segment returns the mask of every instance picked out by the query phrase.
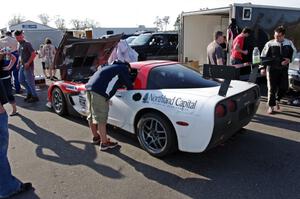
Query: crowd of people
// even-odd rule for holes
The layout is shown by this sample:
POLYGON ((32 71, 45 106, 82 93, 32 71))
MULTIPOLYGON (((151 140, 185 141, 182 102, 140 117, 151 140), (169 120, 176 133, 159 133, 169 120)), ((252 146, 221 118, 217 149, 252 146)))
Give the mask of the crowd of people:
MULTIPOLYGON (((261 74, 266 74, 267 79, 268 95, 268 103, 267 114, 274 114, 276 108, 276 111, 280 111, 280 107, 279 103, 282 98, 288 90, 288 71, 289 65, 292 61, 297 52, 295 47, 292 41, 285 38, 286 32, 285 28, 282 26, 278 26, 274 31, 274 39, 267 42, 262 50, 261 57, 264 58, 269 58, 269 61, 265 63, 266 67, 261 69, 261 74)), ((250 65, 245 59, 245 56, 249 54, 249 49, 245 48, 245 39, 251 35, 251 29, 246 27, 238 35, 236 32, 237 29, 235 24, 231 24, 228 29, 229 34, 226 35, 232 39, 232 43, 225 45, 231 48, 230 53, 230 62, 229 64, 239 68, 250 65)), ((226 54, 224 54, 222 46, 225 42, 223 32, 217 30, 214 35, 214 40, 207 47, 207 54, 208 64, 217 65, 226 65, 226 54)))
MULTIPOLYGON (((10 116, 18 114, 15 100, 12 89, 11 75, 15 69, 19 75, 13 77, 20 81, 21 85, 23 85, 26 91, 26 95, 25 102, 32 103, 39 100, 35 88, 34 64, 34 60, 36 53, 29 42, 25 40, 23 32, 18 30, 14 32, 15 39, 8 32, 5 37, 0 40, 1 44, 0 59, 0 147, 0 198, 7 198, 32 189, 32 183, 24 183, 20 181, 12 175, 7 156, 8 142, 8 116, 4 107, 8 101, 12 106, 12 112, 10 116), (13 49, 12 53, 10 49, 13 49)), ((133 61, 137 61, 137 56, 133 53, 131 48, 123 49, 121 44, 117 46, 111 59, 117 60, 108 65, 104 64, 108 61, 100 57, 98 61, 99 66, 97 70, 90 79, 86 86, 90 114, 87 118, 93 136, 92 143, 97 144, 102 151, 114 148, 118 146, 118 142, 113 142, 107 135, 106 125, 108 116, 109 106, 109 100, 116 92, 118 88, 125 86, 129 89, 133 88, 133 83, 130 76, 131 68, 129 62, 133 61)), ((43 71, 46 77, 52 80, 56 80, 55 73, 54 58, 56 50, 52 44, 50 39, 47 38, 37 54, 42 62, 43 71)), ((14 83, 15 92, 21 93, 21 89, 14 83)))
POLYGON ((12 106, 12 111, 10 117, 18 114, 15 100, 12 89, 11 76, 13 73, 15 93, 22 93, 19 83, 23 85, 26 90, 27 96, 25 99, 28 103, 36 102, 38 99, 35 88, 34 79, 34 68, 33 61, 35 57, 35 53, 30 43, 24 40, 24 36, 22 31, 15 31, 15 38, 13 38, 11 33, 7 32, 4 38, 1 38, 0 43, 1 50, 0 53, 0 125, 0 190, 0 198, 8 198, 10 197, 32 189, 32 185, 30 182, 24 183, 19 180, 12 175, 10 166, 7 155, 9 135, 8 130, 8 116, 4 107, 4 106, 8 101, 12 106))
MULTIPOLYGON (((25 40, 23 31, 16 30, 13 37, 11 32, 7 32, 5 36, 0 41, 0 122, 1 122, 0 129, 0 198, 8 197, 32 189, 31 183, 23 183, 14 177, 11 173, 10 166, 7 158, 8 138, 8 116, 3 104, 10 103, 12 107, 12 112, 8 115, 13 116, 18 114, 15 98, 13 92, 20 94, 22 93, 21 85, 25 88, 26 94, 24 101, 28 103, 33 103, 39 101, 35 86, 34 61, 37 53, 41 60, 44 76, 51 80, 58 80, 55 76, 56 71, 54 64, 54 60, 56 49, 49 38, 46 38, 44 44, 40 46, 38 54, 33 48, 30 42, 25 40)), ((100 145, 100 150, 106 150, 118 146, 118 143, 110 140, 107 135, 106 126, 109 108, 109 99, 116 93, 117 89, 124 85, 129 89, 133 89, 133 83, 130 77, 131 68, 129 62, 131 62, 130 57, 137 59, 137 56, 130 56, 130 49, 125 51, 118 45, 115 50, 113 61, 110 65, 105 65, 106 60, 99 60, 99 69, 95 72, 86 85, 89 114, 87 118, 93 136, 92 143, 100 145)), ((267 112, 272 115, 275 109, 280 110, 279 102, 285 94, 288 88, 288 68, 296 51, 292 41, 285 38, 286 29, 282 26, 278 26, 274 31, 274 38, 266 43, 261 53, 261 57, 274 58, 266 64, 266 71, 268 91, 268 107, 267 112)), ((222 31, 215 32, 214 39, 207 47, 207 53, 208 63, 214 65, 227 65, 226 56, 229 46, 231 52, 229 61, 231 65, 242 67, 248 64, 244 59, 244 55, 248 55, 251 52, 245 48, 245 40, 251 33, 251 29, 245 27, 239 34, 233 19, 233 23, 228 27, 227 39, 222 31), (229 44, 225 44, 229 37, 233 41, 229 44)))

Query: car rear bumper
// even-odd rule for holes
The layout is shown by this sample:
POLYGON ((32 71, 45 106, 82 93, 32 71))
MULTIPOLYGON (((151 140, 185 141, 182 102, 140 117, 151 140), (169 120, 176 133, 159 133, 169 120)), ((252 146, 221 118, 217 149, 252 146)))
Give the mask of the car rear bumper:
POLYGON ((242 93, 232 97, 229 99, 237 101, 237 110, 234 112, 228 112, 224 118, 218 119, 220 118, 215 118, 215 123, 213 132, 212 137, 206 149, 207 150, 216 146, 221 143, 225 141, 238 131, 249 123, 253 117, 257 110, 260 102, 260 95, 258 87, 254 87, 242 93), (254 92, 258 94, 254 97, 254 92))

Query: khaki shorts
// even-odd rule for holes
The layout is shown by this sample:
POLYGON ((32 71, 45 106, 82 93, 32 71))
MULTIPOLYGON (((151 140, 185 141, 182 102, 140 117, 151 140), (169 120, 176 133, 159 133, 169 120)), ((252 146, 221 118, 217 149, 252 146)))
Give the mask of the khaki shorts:
POLYGON ((107 121, 109 108, 109 104, 108 101, 106 101, 105 97, 102 96, 92 91, 87 91, 88 106, 89 112, 89 114, 86 119, 94 124, 102 123, 106 123, 107 121))

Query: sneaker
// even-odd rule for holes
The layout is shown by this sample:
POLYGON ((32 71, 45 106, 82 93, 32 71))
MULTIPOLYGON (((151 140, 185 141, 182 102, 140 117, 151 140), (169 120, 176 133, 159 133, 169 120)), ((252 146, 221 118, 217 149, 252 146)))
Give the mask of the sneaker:
POLYGON ((39 98, 35 96, 33 96, 26 101, 28 103, 38 102, 39 100, 39 98))
POLYGON ((100 136, 96 136, 98 137, 93 137, 91 143, 95 145, 100 145, 101 140, 100 136))
POLYGON ((117 142, 113 142, 109 141, 106 143, 100 143, 100 149, 101 151, 105 151, 105 150, 114 148, 118 146, 118 143, 117 142))
POLYGON ((27 94, 26 98, 24 98, 25 103, 26 102, 31 98, 32 98, 32 95, 31 94, 27 94))
POLYGON ((274 112, 274 107, 272 107, 270 106, 267 111, 268 114, 273 114, 274 112))

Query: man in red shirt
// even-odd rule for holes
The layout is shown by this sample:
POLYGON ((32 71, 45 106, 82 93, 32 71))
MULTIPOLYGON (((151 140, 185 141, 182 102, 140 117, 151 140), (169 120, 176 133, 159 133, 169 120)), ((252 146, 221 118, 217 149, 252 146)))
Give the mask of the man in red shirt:
POLYGON ((242 64, 243 62, 243 55, 247 55, 248 54, 248 50, 243 50, 244 46, 244 44, 245 38, 249 36, 252 30, 246 27, 242 31, 233 41, 231 55, 231 64, 233 65, 238 64, 242 64))

